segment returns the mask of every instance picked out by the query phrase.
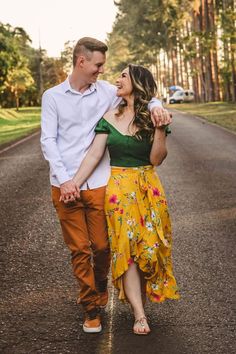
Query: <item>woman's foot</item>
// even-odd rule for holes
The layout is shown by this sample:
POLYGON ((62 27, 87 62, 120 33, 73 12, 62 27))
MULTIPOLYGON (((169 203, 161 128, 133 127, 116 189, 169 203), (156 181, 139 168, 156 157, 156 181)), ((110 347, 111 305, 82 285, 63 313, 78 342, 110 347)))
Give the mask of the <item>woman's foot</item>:
POLYGON ((150 333, 150 328, 147 322, 147 318, 144 316, 141 317, 135 320, 134 324, 133 329, 134 334, 143 335, 148 335, 146 334, 150 333))

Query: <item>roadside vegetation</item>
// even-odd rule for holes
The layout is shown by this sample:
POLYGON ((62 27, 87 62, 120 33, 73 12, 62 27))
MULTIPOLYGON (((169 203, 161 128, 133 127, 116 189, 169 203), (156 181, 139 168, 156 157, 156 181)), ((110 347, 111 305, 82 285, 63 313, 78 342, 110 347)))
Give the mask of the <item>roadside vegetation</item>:
POLYGON ((40 126, 40 115, 41 111, 40 107, 30 107, 26 108, 21 108, 17 112, 15 108, 7 109, 0 109, 0 146, 28 135, 32 132, 37 130, 40 126))
POLYGON ((166 107, 175 109, 181 111, 186 112, 192 115, 198 116, 202 118, 207 119, 206 120, 224 127, 228 129, 236 132, 236 103, 218 102, 210 102, 208 103, 191 103, 175 104, 167 105, 166 107))
MULTIPOLYGON (((15 108, 7 109, 0 109, 0 146, 26 136, 40 128, 40 119, 41 107, 29 107, 27 108, 20 108, 18 112, 15 108)), ((169 109, 173 109, 188 113, 192 115, 200 117, 206 120, 236 132, 236 104, 223 102, 212 102, 208 103, 189 103, 165 105, 169 109)))

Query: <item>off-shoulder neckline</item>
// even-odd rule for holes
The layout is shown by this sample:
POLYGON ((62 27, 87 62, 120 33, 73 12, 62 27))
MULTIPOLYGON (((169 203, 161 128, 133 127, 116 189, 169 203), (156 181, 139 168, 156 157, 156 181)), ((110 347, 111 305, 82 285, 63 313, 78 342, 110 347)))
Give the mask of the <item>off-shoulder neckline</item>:
POLYGON ((134 137, 134 135, 131 135, 125 134, 121 132, 116 128, 115 127, 115 126, 110 123, 103 117, 102 119, 108 124, 121 135, 125 137, 134 137))

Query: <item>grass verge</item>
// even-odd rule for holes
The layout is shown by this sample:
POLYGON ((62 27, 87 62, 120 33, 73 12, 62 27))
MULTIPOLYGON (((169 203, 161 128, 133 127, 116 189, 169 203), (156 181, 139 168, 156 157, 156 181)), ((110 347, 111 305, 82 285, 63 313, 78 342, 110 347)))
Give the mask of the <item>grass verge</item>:
MULTIPOLYGON (((40 121, 41 107, 27 107, 25 108, 20 108, 18 112, 14 108, 8 109, 0 109, 0 147, 6 144, 28 135, 40 127, 40 121)), ((168 108, 173 108, 177 110, 187 112, 193 115, 195 115, 214 123, 236 132, 236 104, 223 102, 213 102, 209 103, 201 103, 175 104, 167 105, 168 108)))
POLYGON ((210 122, 217 124, 235 132, 236 132, 236 103, 216 102, 211 102, 209 103, 191 103, 175 104, 167 105, 168 108, 173 108, 177 110, 187 112, 193 115, 198 116, 205 119, 210 122))
POLYGON ((26 107, 24 108, 20 108, 18 112, 15 108, 7 109, 0 109, 0 147, 6 144, 28 135, 40 127, 40 121, 41 107, 26 107))

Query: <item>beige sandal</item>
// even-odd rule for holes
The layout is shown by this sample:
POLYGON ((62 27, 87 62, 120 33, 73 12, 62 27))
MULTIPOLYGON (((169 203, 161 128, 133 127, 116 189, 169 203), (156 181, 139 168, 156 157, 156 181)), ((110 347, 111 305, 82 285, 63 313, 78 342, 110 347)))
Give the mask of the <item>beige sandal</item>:
MULTIPOLYGON (((143 331, 135 331, 134 327, 133 329, 133 333, 139 335, 148 335, 146 334, 150 333, 150 329, 146 330, 145 331, 145 326, 146 328, 148 324, 147 322, 147 318, 144 316, 140 317, 139 319, 135 320, 134 325, 135 326, 137 324, 141 327, 143 331)), ((149 326, 148 327, 149 329, 149 326)))

